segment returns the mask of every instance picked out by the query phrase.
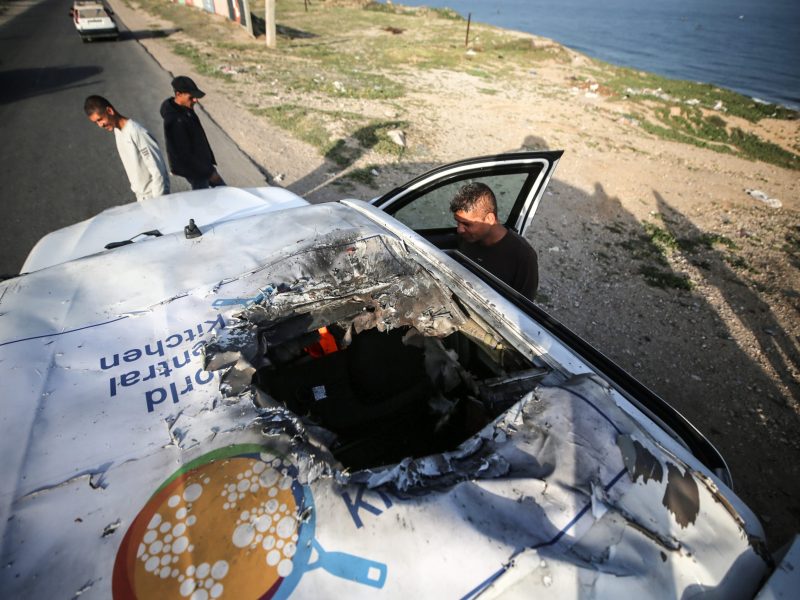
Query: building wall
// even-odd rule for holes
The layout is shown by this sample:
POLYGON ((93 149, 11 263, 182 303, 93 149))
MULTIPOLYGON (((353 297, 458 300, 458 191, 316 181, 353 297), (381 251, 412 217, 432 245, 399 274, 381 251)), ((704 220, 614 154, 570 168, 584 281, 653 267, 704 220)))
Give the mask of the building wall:
POLYGON ((248 0, 172 0, 173 3, 181 4, 214 13, 236 22, 246 27, 248 26, 248 20, 245 16, 249 10, 248 0))

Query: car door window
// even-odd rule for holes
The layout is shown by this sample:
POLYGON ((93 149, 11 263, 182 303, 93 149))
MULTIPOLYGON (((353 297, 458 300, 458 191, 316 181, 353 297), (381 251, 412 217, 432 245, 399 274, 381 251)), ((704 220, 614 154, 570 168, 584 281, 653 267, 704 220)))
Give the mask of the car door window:
POLYGON ((449 207, 452 199, 460 188, 467 183, 478 182, 483 183, 490 187, 496 196, 498 208, 498 220, 503 223, 507 222, 510 214, 528 177, 528 172, 522 172, 460 179, 452 181, 431 189, 396 211, 393 215, 396 219, 415 230, 450 228, 455 227, 455 222, 449 207))

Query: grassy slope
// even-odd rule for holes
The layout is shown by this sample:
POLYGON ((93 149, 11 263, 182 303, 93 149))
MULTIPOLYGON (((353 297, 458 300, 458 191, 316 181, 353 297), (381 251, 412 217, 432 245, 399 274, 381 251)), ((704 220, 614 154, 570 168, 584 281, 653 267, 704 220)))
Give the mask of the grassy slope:
MULTIPOLYGON (((494 82, 511 81, 515 74, 545 61, 567 61, 566 51, 555 45, 536 44, 533 37, 473 23, 471 30, 470 52, 464 52, 466 22, 449 9, 436 10, 360 2, 328 4, 319 1, 309 5, 308 12, 300 2, 277 1, 278 42, 276 50, 267 49, 261 40, 251 40, 237 32, 238 26, 181 5, 155 0, 140 0, 144 9, 174 22, 183 32, 182 41, 172 41, 175 51, 190 58, 200 72, 226 79, 248 77, 261 91, 246 101, 253 113, 266 118, 312 145, 341 168, 350 165, 370 149, 398 158, 403 154, 388 140, 387 131, 407 125, 402 119, 377 119, 355 111, 341 110, 342 100, 381 101, 391 108, 401 102, 415 70, 459 70, 494 82)), ((630 117, 655 136, 793 169, 800 169, 800 156, 728 122, 731 116, 752 124, 764 118, 795 119, 798 113, 770 104, 761 104, 737 93, 710 85, 669 79, 592 60, 584 76, 606 97, 629 103, 630 117)), ((255 27, 263 29, 263 4, 254 3, 255 27)))

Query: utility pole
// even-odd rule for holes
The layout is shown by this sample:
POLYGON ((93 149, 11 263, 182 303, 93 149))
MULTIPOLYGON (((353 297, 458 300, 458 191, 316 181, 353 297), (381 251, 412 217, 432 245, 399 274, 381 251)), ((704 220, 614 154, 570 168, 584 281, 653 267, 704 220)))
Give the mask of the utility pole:
POLYGON ((265 30, 266 46, 269 48, 276 48, 276 33, 275 10, 275 0, 265 0, 265 30))

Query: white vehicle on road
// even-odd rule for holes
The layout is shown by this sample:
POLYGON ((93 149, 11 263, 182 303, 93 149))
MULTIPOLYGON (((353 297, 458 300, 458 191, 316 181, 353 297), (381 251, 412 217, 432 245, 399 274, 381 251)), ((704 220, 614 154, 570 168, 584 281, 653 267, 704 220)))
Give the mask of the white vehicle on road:
POLYGON ((26 274, 0 283, 0 482, 0 588, 8 598, 558 598, 727 598, 777 597, 797 589, 798 571, 790 562, 762 587, 774 568, 759 520, 732 490, 729 471, 714 447, 675 410, 536 306, 457 252, 449 199, 464 182, 481 181, 496 191, 501 222, 522 233, 531 221, 561 152, 526 152, 470 159, 438 168, 370 202, 348 200, 312 205, 283 188, 223 188, 179 193, 114 208, 43 238, 25 262, 26 274))
POLYGON ((83 0, 76 0, 70 12, 77 30, 81 36, 84 42, 91 41, 98 39, 118 39, 119 33, 117 25, 113 19, 108 8, 100 2, 83 0))

